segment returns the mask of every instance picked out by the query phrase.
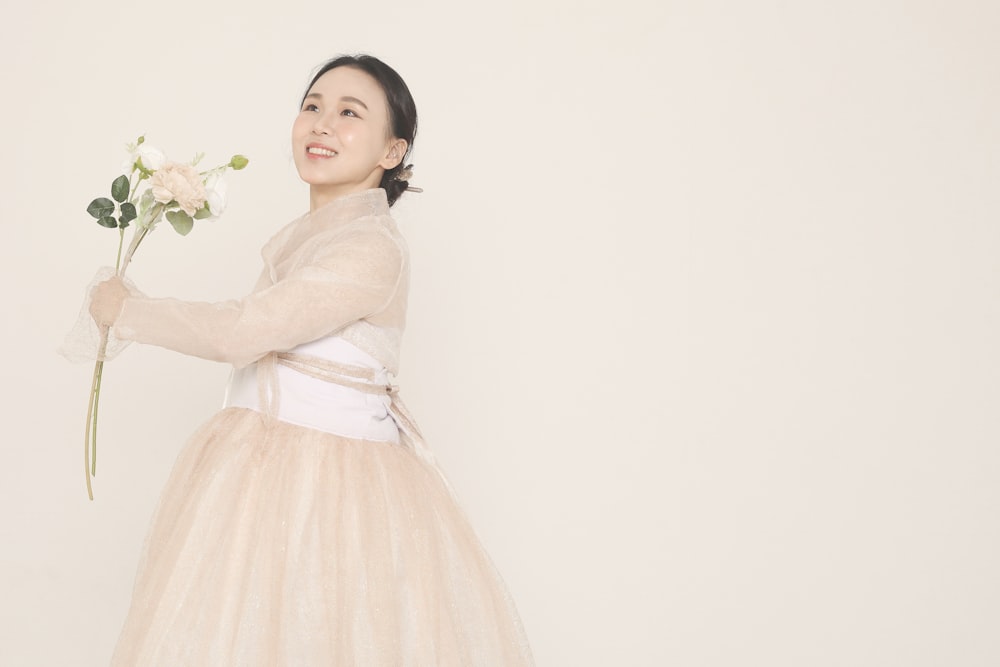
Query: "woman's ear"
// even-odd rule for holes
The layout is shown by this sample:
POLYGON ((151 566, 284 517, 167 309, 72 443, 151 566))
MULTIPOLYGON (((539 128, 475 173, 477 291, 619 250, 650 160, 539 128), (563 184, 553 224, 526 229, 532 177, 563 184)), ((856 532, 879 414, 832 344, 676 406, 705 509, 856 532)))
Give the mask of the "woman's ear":
POLYGON ((408 142, 403 139, 394 139, 390 141, 385 157, 379 162, 379 166, 388 171, 392 169, 401 163, 406 153, 408 146, 408 142))

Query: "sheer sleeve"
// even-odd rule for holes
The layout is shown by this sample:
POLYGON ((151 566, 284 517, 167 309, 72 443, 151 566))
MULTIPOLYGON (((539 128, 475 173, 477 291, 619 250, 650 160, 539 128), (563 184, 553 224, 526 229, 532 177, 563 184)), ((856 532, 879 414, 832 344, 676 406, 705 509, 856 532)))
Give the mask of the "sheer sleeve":
POLYGON ((401 248, 388 234, 370 231, 322 245, 313 244, 278 281, 241 299, 212 303, 190 302, 167 298, 130 297, 125 300, 121 315, 112 330, 120 338, 155 345, 190 355, 243 367, 272 351, 282 351, 336 332, 347 325, 378 313, 389 303, 398 287, 402 270, 403 256, 401 248))

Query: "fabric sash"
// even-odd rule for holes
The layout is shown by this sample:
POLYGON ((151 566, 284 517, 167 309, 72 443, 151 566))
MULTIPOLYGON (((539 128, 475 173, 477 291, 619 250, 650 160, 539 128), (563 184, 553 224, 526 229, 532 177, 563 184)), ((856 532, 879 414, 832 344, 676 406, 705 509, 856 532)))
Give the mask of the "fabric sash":
POLYGON ((419 430, 413 417, 400 396, 398 385, 378 383, 375 369, 345 364, 316 356, 282 352, 272 352, 259 360, 257 372, 258 398, 261 409, 268 421, 276 419, 280 402, 280 387, 277 366, 281 365, 320 380, 333 383, 366 393, 390 396, 389 413, 398 427, 402 444, 409 446, 419 458, 429 465, 440 475, 448 489, 453 492, 449 483, 440 470, 434 456, 419 430))

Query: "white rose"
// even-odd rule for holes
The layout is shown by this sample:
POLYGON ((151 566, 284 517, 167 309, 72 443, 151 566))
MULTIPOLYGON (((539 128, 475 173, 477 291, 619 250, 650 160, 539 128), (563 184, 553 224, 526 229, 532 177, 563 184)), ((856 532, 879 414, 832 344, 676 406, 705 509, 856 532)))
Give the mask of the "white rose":
POLYGON ((136 148, 137 158, 141 159, 143 166, 148 170, 153 171, 161 169, 166 164, 166 157, 164 153, 158 149, 145 143, 143 143, 136 148))
POLYGON ((131 150, 128 160, 123 166, 122 169, 125 174, 131 174, 136 161, 141 160, 143 167, 148 170, 154 171, 162 168, 166 162, 166 157, 164 153, 158 149, 143 142, 131 150))
POLYGON ((205 180, 206 199, 209 209, 213 217, 221 216, 226 207, 227 199, 227 185, 226 181, 219 172, 214 172, 205 180))
POLYGON ((204 206, 207 194, 200 176, 195 168, 190 165, 175 163, 166 163, 163 167, 155 172, 150 179, 150 187, 155 201, 165 204, 175 201, 185 213, 192 216, 204 206))

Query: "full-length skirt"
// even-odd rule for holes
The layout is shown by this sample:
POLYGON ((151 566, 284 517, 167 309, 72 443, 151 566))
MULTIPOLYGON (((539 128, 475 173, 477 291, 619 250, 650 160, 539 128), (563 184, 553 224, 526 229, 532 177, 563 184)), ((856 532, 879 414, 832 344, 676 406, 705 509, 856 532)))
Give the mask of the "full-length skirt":
POLYGON ((112 661, 115 666, 435 666, 513 666, 533 663, 516 610, 503 583, 439 472, 404 445, 353 439, 264 418, 253 410, 227 407, 201 427, 182 452, 160 499, 141 559, 131 606, 112 661))

